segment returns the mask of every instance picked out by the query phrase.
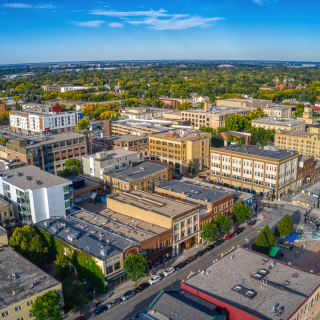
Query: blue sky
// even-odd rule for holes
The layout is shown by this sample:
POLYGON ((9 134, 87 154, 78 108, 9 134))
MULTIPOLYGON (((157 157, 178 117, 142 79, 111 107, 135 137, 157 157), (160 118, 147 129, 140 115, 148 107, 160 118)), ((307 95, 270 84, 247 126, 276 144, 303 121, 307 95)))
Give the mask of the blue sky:
POLYGON ((320 46, 319 37, 320 25, 318 16, 320 1, 310 0, 303 2, 296 0, 193 0, 133 1, 126 0, 118 1, 72 0, 14 1, 0 0, 0 64, 60 61, 72 61, 140 59, 213 59, 315 61, 320 61, 319 54, 320 46))

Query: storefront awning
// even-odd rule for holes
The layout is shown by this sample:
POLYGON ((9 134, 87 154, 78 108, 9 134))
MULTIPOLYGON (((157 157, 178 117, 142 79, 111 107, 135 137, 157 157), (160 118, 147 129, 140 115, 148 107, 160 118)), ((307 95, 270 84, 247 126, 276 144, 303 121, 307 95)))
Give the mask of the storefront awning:
POLYGON ((298 234, 296 233, 291 233, 290 236, 287 236, 283 239, 286 241, 293 243, 296 239, 298 236, 298 234))
POLYGON ((107 278, 107 281, 110 282, 120 277, 125 275, 126 273, 124 270, 120 272, 115 275, 112 276, 107 278))
POLYGON ((269 253, 270 258, 271 257, 275 257, 281 248, 279 247, 271 246, 269 253))

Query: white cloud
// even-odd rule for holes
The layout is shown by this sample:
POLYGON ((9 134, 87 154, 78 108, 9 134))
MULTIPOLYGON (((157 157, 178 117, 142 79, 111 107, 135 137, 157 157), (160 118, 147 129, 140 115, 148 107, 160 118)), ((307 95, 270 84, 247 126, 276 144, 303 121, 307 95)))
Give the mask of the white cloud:
POLYGON ((34 5, 21 3, 5 3, 7 4, 3 4, 3 7, 11 8, 28 9, 52 9, 56 8, 56 6, 51 4, 34 5))
POLYGON ((70 22, 78 26, 85 27, 91 27, 96 28, 100 26, 101 24, 105 23, 105 21, 95 20, 93 21, 88 21, 80 22, 74 21, 70 22))
POLYGON ((178 16, 174 16, 174 17, 169 19, 147 18, 144 20, 130 21, 126 21, 129 23, 135 25, 139 25, 144 24, 148 25, 148 28, 155 30, 179 30, 186 29, 194 27, 207 27, 211 25, 215 21, 224 20, 224 18, 222 17, 205 18, 199 17, 193 17, 182 19, 178 16))
POLYGON ((168 14, 167 14, 165 10, 161 9, 157 11, 152 10, 146 11, 114 11, 108 10, 110 11, 102 10, 94 10, 89 14, 100 15, 118 17, 127 17, 138 16, 157 17, 166 17, 170 15, 168 14))
POLYGON ((107 25, 113 28, 119 28, 123 27, 123 24, 121 23, 116 22, 112 22, 107 25))

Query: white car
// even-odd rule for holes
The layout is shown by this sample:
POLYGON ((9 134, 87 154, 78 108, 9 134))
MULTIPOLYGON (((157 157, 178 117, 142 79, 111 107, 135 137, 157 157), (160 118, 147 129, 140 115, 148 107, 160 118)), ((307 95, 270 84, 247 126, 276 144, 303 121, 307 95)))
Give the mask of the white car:
POLYGON ((148 279, 148 283, 151 285, 152 285, 157 282, 161 280, 161 276, 159 275, 154 275, 154 277, 153 275, 149 281, 148 279))
POLYGON ((169 267, 171 268, 166 269, 163 274, 165 276, 167 276, 175 272, 175 269, 173 267, 169 267))

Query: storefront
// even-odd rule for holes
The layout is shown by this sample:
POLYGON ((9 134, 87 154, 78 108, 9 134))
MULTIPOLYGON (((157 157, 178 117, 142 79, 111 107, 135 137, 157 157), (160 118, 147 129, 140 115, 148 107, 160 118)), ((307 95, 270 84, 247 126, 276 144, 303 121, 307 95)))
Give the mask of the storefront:
POLYGON ((149 258, 148 259, 149 269, 152 269, 158 266, 163 263, 164 263, 170 259, 171 259, 172 251, 172 247, 168 247, 170 248, 167 248, 163 251, 149 258))
POLYGON ((106 287, 108 290, 116 287, 120 285, 128 280, 127 274, 125 271, 121 271, 115 275, 108 277, 107 276, 106 283, 106 287))
POLYGON ((191 249, 194 245, 198 245, 199 241, 198 233, 192 237, 189 238, 184 241, 181 242, 175 246, 175 255, 180 254, 184 251, 191 249))

